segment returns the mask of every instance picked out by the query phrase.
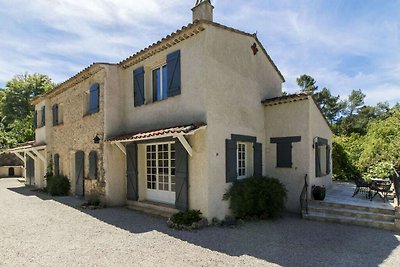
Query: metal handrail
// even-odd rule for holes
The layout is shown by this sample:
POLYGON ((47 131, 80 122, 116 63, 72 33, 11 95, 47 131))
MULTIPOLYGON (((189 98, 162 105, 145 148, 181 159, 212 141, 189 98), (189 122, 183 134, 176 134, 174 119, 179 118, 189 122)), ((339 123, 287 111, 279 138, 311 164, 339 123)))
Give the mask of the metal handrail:
POLYGON ((308 186, 307 179, 308 175, 306 174, 304 178, 304 185, 302 191, 300 195, 300 203, 301 209, 301 213, 302 215, 304 211, 305 214, 308 214, 308 186))

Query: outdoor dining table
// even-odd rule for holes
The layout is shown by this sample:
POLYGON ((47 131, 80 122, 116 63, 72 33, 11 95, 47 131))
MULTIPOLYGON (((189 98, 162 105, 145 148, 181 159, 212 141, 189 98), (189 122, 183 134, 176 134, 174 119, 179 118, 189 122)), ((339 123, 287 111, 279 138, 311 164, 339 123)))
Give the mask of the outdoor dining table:
POLYGON ((391 180, 388 178, 372 178, 371 181, 369 188, 370 188, 368 195, 371 201, 375 196, 379 194, 385 202, 385 199, 387 199, 387 195, 391 185, 391 180), (374 196, 373 194, 372 196, 374 190, 375 192, 374 196), (385 188, 385 186, 387 187, 389 188, 385 188))

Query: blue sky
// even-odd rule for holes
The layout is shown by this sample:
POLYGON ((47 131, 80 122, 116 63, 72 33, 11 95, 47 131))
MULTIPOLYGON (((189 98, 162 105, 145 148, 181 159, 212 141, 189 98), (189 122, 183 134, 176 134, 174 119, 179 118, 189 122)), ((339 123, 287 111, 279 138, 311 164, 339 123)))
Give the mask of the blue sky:
MULTIPOLYGON (((286 79, 284 90, 291 93, 297 91, 296 78, 305 73, 314 77, 320 87, 327 87, 335 94, 345 97, 354 89, 362 89, 367 96, 366 103, 373 104, 381 101, 400 102, 400 0, 383 1, 374 0, 304 0, 300 1, 286 0, 214 0, 214 21, 252 33, 257 32, 259 38, 286 79)), ((191 9, 196 0, 148 0, 144 1, 122 0, 34 0, 0 0, 0 88, 16 74, 39 72, 48 75, 56 82, 61 82, 72 76, 93 62, 118 62, 181 27, 191 22, 191 9)))

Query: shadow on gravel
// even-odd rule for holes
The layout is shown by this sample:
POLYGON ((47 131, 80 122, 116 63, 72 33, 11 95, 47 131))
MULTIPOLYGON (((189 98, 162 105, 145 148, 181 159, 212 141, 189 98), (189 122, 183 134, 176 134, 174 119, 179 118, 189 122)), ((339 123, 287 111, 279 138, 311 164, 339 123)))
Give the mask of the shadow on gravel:
POLYGON ((235 228, 230 228, 213 226, 195 232, 179 231, 173 230, 167 227, 165 219, 122 208, 109 208, 93 210, 82 209, 79 205, 84 201, 73 197, 51 197, 42 193, 32 191, 30 187, 8 188, 17 193, 27 196, 36 196, 44 200, 53 200, 77 209, 82 212, 106 223, 127 231, 137 234, 156 231, 201 247, 233 256, 239 256, 246 255, 284 266, 378 266, 384 262, 399 244, 399 240, 393 232, 354 226, 307 221, 294 214, 285 214, 282 218, 271 221, 249 222, 242 226, 235 228))

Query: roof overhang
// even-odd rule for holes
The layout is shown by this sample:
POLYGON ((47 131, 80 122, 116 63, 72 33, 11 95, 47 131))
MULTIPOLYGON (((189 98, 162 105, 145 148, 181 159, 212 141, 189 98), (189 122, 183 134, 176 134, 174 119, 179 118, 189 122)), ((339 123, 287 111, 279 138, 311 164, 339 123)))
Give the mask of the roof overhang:
POLYGON ((181 143, 191 157, 193 153, 190 145, 184 136, 193 135, 198 131, 206 128, 206 123, 197 123, 195 124, 166 128, 154 130, 143 132, 139 132, 118 136, 106 140, 104 141, 116 145, 126 156, 126 150, 124 144, 158 139, 167 138, 177 138, 181 143))

